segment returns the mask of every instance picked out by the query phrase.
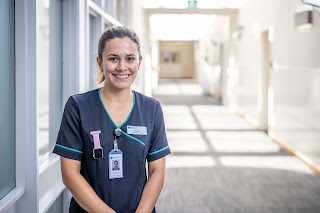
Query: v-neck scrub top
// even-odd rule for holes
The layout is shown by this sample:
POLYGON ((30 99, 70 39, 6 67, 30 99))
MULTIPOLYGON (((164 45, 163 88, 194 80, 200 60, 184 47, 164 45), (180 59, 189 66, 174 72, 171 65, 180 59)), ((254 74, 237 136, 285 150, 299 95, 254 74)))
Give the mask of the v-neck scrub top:
MULTIPOLYGON (((53 152, 63 157, 76 160, 81 161, 81 174, 91 186, 100 198, 115 211, 124 213, 135 212, 141 198, 143 190, 147 180, 146 169, 146 161, 150 162, 161 158, 171 153, 167 140, 162 110, 159 102, 155 99, 144 95, 137 92, 133 92, 134 102, 130 113, 125 122, 119 126, 116 125, 108 113, 102 101, 99 88, 82 94, 71 96, 66 103, 56 144, 53 152), (123 153, 123 178, 115 179, 109 179, 109 166, 108 157, 109 153, 113 148, 113 143, 114 137, 113 133, 116 128, 120 128, 122 132, 121 136, 117 138, 118 143, 118 147, 123 153), (100 137, 100 142, 104 152, 104 157, 100 159, 93 159, 93 150, 94 146, 93 139, 89 132, 101 130, 100 137), (128 134, 127 130, 128 126, 146 127, 147 131, 147 135, 128 134)), ((86 212, 77 203, 73 197, 70 204, 70 212, 77 213, 86 212)))

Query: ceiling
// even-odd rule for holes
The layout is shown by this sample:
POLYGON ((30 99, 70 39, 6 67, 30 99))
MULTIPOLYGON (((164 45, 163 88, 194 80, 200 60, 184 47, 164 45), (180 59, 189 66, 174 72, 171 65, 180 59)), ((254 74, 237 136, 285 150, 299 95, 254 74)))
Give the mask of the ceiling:
POLYGON ((192 0, 140 0, 144 8, 163 8, 182 9, 190 7, 195 7, 191 5, 196 4, 196 8, 203 9, 212 9, 233 8, 239 8, 248 0, 196 0, 198 1, 192 0))

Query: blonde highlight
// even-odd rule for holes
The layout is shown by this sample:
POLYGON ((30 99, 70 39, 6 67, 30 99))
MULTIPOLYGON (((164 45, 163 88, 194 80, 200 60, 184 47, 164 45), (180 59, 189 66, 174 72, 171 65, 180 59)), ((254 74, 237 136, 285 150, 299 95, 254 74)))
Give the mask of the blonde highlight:
POLYGON ((105 81, 105 77, 103 71, 102 73, 101 69, 98 69, 97 72, 97 80, 98 84, 103 83, 105 81))

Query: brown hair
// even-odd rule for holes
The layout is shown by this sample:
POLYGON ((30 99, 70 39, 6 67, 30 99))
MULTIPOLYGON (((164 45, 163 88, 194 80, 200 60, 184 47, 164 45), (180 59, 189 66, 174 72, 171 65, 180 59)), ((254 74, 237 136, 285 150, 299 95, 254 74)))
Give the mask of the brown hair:
MULTIPOLYGON (((122 26, 118 26, 116 27, 112 27, 105 30, 101 36, 99 40, 98 49, 98 56, 101 61, 103 60, 103 56, 102 54, 106 45, 106 42, 115 38, 122 38, 126 37, 131 39, 137 46, 139 54, 139 58, 141 59, 142 57, 141 52, 140 41, 137 35, 132 29, 122 26)), ((98 73, 97 80, 98 78, 98 83, 100 83, 104 82, 105 78, 104 74, 102 70, 98 69, 98 73)))

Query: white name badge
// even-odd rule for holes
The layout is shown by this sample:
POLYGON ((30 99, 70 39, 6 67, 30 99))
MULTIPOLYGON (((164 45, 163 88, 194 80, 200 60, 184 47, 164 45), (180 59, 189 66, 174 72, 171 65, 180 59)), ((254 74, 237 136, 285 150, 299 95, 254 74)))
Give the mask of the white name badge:
POLYGON ((144 126, 132 126, 128 125, 127 128, 127 132, 128 134, 139 135, 147 135, 147 128, 144 126))
POLYGON ((122 178, 123 178, 123 153, 121 150, 117 149, 113 149, 109 154, 109 179, 122 178))

